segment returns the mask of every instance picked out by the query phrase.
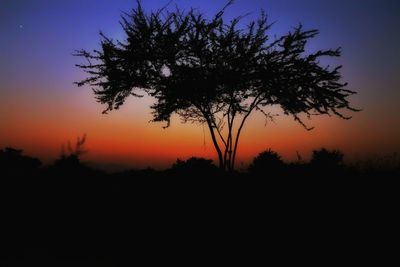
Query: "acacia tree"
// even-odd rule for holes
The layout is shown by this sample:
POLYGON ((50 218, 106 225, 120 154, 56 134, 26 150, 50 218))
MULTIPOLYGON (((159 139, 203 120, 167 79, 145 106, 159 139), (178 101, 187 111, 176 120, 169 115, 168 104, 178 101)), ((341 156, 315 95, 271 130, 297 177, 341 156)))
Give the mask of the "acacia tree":
POLYGON ((280 106, 285 114, 290 115, 306 129, 310 130, 301 119, 303 115, 310 116, 316 114, 333 114, 345 119, 350 119, 338 111, 344 109, 355 111, 349 104, 348 97, 356 92, 346 89, 347 84, 341 82, 340 66, 333 68, 322 66, 319 61, 321 57, 340 57, 340 49, 321 50, 306 54, 305 49, 306 42, 318 34, 318 30, 303 30, 301 24, 286 35, 270 40, 268 32, 271 26, 267 21, 267 17, 263 11, 258 19, 249 23, 246 27, 240 27, 241 16, 225 22, 223 16, 226 9, 232 2, 228 3, 223 9, 210 19, 194 9, 183 11, 177 8, 171 12, 165 8, 148 13, 144 11, 139 1, 136 8, 130 13, 123 14, 120 23, 126 35, 125 40, 113 40, 101 33, 101 49, 92 51, 80 50, 75 55, 85 58, 87 63, 76 65, 88 73, 88 78, 76 83, 78 86, 91 85, 98 101, 108 106, 104 113, 120 107, 128 96, 140 97, 146 94, 152 96, 156 102, 151 106, 154 122, 166 122, 165 128, 170 125, 171 115, 178 114, 184 122, 198 123, 207 125, 219 160, 219 166, 226 170, 233 170, 235 162, 239 139, 246 121, 253 112, 261 112, 268 119, 272 118, 267 108, 276 105, 280 106))

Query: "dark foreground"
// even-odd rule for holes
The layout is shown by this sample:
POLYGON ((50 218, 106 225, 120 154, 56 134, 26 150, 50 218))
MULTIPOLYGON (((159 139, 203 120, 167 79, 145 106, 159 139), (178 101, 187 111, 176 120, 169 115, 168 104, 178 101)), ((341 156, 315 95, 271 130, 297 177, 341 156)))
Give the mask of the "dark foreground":
POLYGON ((244 256, 246 250, 258 255, 276 250, 273 254, 284 252, 287 245, 302 248, 305 242, 314 241, 313 254, 333 252, 320 244, 341 241, 341 248, 351 250, 355 242, 366 245, 383 236, 393 236, 391 225, 396 222, 397 214, 399 168, 359 168, 352 166, 325 164, 261 164, 245 173, 236 172, 230 173, 222 172, 207 160, 199 159, 180 161, 166 171, 141 170, 110 174, 89 168, 73 157, 62 158, 51 166, 41 167, 32 158, 24 157, 11 151, 0 163, 3 171, 0 183, 1 207, 1 266, 126 266, 145 261, 146 265, 154 265, 158 262, 188 265, 192 263, 209 264, 214 256, 234 259, 237 264, 250 265, 253 258, 244 256), (374 232, 379 228, 379 235, 374 232))
MULTIPOLYGON (((144 258, 150 266, 158 261, 186 264, 183 256, 191 258, 190 262, 208 263, 205 258, 226 249, 250 249, 264 253, 254 239, 279 247, 295 242, 296 246, 301 246, 302 241, 317 238, 316 242, 348 238, 347 231, 358 242, 371 242, 371 238, 375 238, 375 221, 393 223, 396 217, 394 203, 398 203, 398 186, 394 178, 377 177, 373 178, 330 177, 308 178, 281 178, 259 179, 248 175, 229 177, 151 177, 100 176, 98 177, 36 177, 9 179, 1 179, 1 207, 2 233, 1 266, 29 266, 35 264, 39 266, 126 266, 126 259, 132 264, 144 258)), ((384 227, 379 226, 380 234, 393 235, 387 223, 384 227)))

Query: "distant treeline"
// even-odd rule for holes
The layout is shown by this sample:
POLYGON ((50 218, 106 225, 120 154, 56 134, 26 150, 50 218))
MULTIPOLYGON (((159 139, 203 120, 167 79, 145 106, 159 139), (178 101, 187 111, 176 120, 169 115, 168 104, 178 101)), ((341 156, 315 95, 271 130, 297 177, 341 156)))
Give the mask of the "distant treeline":
POLYGON ((271 178, 302 178, 313 177, 317 178, 332 177, 375 177, 390 176, 397 177, 400 172, 400 158, 398 154, 350 164, 344 164, 344 154, 338 150, 330 150, 323 148, 313 151, 311 161, 305 162, 298 154, 298 161, 286 163, 278 153, 269 149, 262 152, 256 156, 246 170, 231 172, 222 171, 209 159, 194 157, 184 160, 178 159, 169 169, 158 171, 150 168, 138 170, 123 171, 111 174, 89 166, 81 161, 83 150, 79 145, 74 149, 70 148, 68 153, 62 152, 59 158, 55 160, 53 164, 44 167, 40 160, 23 154, 23 150, 7 147, 0 151, 0 171, 6 177, 49 177, 80 177, 84 178, 99 177, 133 178, 181 177, 193 178, 228 177, 244 178, 248 177, 271 178))

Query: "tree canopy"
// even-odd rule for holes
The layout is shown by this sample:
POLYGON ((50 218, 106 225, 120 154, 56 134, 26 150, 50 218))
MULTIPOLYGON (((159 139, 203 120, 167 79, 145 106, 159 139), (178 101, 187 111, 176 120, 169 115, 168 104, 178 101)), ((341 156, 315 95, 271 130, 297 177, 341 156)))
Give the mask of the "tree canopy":
POLYGON ((290 115, 305 128, 309 129, 301 118, 302 113, 308 116, 316 114, 333 114, 345 119, 350 119, 340 111, 345 109, 355 111, 350 105, 348 97, 356 92, 347 89, 347 84, 341 81, 340 66, 332 68, 321 64, 320 57, 340 57, 340 49, 319 50, 313 53, 307 53, 305 48, 307 41, 318 34, 318 30, 306 30, 300 25, 286 35, 271 39, 269 33, 271 25, 268 21, 266 14, 262 12, 258 19, 249 23, 246 27, 240 26, 243 17, 236 17, 228 22, 224 21, 224 13, 232 1, 209 19, 202 13, 193 9, 184 11, 177 8, 170 12, 167 7, 149 13, 145 12, 140 3, 129 13, 123 13, 120 23, 127 37, 123 40, 114 40, 101 33, 101 49, 92 51, 80 50, 75 54, 86 59, 88 63, 76 65, 88 72, 88 78, 76 83, 78 86, 91 85, 98 101, 107 105, 104 113, 119 108, 129 96, 141 97, 145 94, 154 97, 155 103, 151 106, 154 122, 166 122, 165 128, 169 126, 172 114, 178 114, 184 122, 193 122, 207 125, 218 156, 220 167, 226 169, 233 169, 240 135, 247 119, 252 112, 259 111, 268 119, 272 117, 267 108, 274 105, 280 106, 285 114, 290 115))

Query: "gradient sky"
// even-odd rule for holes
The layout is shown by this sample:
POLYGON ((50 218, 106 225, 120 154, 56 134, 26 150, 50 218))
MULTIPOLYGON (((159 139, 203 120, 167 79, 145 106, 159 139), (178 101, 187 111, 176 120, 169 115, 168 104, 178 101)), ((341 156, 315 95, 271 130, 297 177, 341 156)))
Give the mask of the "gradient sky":
MULTIPOLYGON (((194 156, 215 158, 214 151, 206 129, 201 126, 181 123, 176 118, 169 129, 164 130, 160 123, 148 123, 151 118, 150 109, 151 99, 129 99, 122 108, 107 115, 102 115, 103 106, 95 101, 92 91, 88 87, 78 88, 72 83, 83 78, 84 74, 73 65, 82 60, 72 56, 75 49, 94 49, 99 47, 99 30, 116 39, 124 37, 118 22, 122 11, 128 11, 136 5, 134 0, 0 0, 0 147, 9 146, 24 149, 26 153, 50 162, 59 156, 62 144, 84 133, 88 135, 87 148, 91 151, 83 157, 85 161, 140 167, 166 167, 179 158, 194 156)), ((309 50, 343 47, 342 57, 331 63, 343 65, 343 80, 349 82, 349 89, 359 92, 351 98, 354 107, 363 108, 362 112, 353 114, 353 119, 348 121, 322 115, 306 123, 316 127, 310 133, 289 117, 279 116, 274 123, 265 124, 261 115, 253 115, 243 133, 239 148, 238 162, 246 165, 249 160, 264 149, 272 148, 289 160, 295 159, 297 150, 305 158, 309 157, 312 149, 323 147, 341 149, 349 160, 400 152, 400 30, 400 0, 351 0, 324 1, 316 0, 238 0, 227 12, 227 18, 250 12, 246 20, 254 19, 263 8, 275 23, 270 33, 279 35, 285 33, 301 22, 307 29, 316 28, 322 33, 309 44, 309 50)), ((183 8, 196 7, 211 16, 227 1, 208 0, 199 1, 175 0, 174 3, 183 8)), ((143 6, 148 10, 164 6, 169 0, 157 1, 143 1, 143 6)))

